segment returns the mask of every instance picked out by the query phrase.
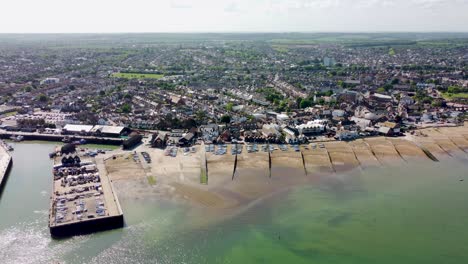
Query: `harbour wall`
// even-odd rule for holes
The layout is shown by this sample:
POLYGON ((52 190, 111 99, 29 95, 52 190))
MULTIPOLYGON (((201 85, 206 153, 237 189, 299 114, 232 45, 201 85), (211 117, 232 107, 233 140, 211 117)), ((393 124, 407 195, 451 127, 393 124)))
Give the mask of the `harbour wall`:
POLYGON ((63 224, 55 226, 50 226, 50 233, 52 237, 57 238, 61 238, 68 237, 76 235, 81 235, 88 234, 100 231, 103 231, 120 228, 124 226, 124 220, 123 213, 119 215, 106 217, 104 218, 88 219, 77 222, 67 224, 63 224))
MULTIPOLYGON (((61 142, 67 136, 63 135, 54 135, 46 134, 28 133, 8 132, 0 133, 0 139, 9 139, 13 136, 18 136, 20 135, 24 137, 24 140, 31 140, 48 141, 61 142)), ((107 138, 103 137, 81 136, 68 136, 73 140, 85 139, 88 143, 92 144, 113 145, 121 145, 124 140, 120 138, 107 138)))
POLYGON ((6 184, 7 177, 11 168, 12 164, 12 158, 8 151, 1 145, 0 146, 0 193, 2 192, 5 182, 6 184))

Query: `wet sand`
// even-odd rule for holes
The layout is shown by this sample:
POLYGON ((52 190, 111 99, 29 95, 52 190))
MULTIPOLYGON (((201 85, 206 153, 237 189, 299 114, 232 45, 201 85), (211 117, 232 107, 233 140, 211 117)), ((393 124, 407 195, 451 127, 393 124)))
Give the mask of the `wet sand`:
POLYGON ((238 155, 236 172, 233 177, 235 156, 230 154, 232 145, 228 145, 226 155, 216 155, 212 153, 206 153, 208 168, 208 182, 204 185, 201 180, 201 172, 204 165, 204 146, 197 146, 197 152, 185 154, 179 149, 177 157, 165 156, 162 150, 141 146, 136 149, 137 153, 144 151, 148 152, 152 158, 152 163, 148 164, 141 158, 139 162, 135 162, 132 157, 121 156, 114 159, 108 159, 106 165, 119 195, 123 195, 140 199, 170 199, 209 209, 220 210, 237 210, 267 196, 295 186, 309 183, 319 179, 327 179, 327 175, 349 173, 353 170, 366 170, 373 167, 385 166, 389 168, 419 161, 434 162, 424 151, 428 152, 442 162, 454 158, 461 159, 466 158, 468 127, 423 130, 421 135, 408 136, 404 138, 388 138, 382 137, 362 139, 350 142, 325 142, 324 148, 307 146, 302 146, 299 153, 290 148, 286 151, 276 150, 271 153, 271 173, 269 167, 268 153, 261 151, 249 154, 244 146, 242 154, 238 155), (154 177, 156 184, 150 184, 147 177, 154 177))

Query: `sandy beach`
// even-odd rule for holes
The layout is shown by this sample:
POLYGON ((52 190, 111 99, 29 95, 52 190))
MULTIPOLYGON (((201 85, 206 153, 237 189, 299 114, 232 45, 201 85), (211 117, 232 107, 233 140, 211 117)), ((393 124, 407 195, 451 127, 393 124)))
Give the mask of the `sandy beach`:
POLYGON ((272 145, 275 149, 271 154, 271 172, 269 166, 269 155, 259 147, 259 152, 248 153, 244 145, 242 153, 237 156, 237 167, 233 176, 236 156, 231 154, 232 145, 227 145, 227 154, 218 156, 211 152, 205 153, 204 146, 196 146, 196 151, 185 153, 179 148, 176 157, 165 156, 163 150, 153 149, 144 144, 134 150, 139 159, 135 160, 133 152, 114 151, 108 153, 105 165, 119 196, 137 199, 170 199, 209 209, 224 210, 238 209, 272 194, 300 184, 305 184, 332 174, 344 174, 356 169, 361 170, 381 166, 401 166, 415 161, 435 162, 434 158, 441 162, 452 159, 467 160, 468 136, 468 126, 451 128, 431 128, 420 130, 403 138, 389 138, 381 137, 362 139, 349 142, 336 141, 303 146, 297 151, 290 147, 285 151, 279 150, 277 145, 272 145), (208 179, 206 183, 201 180, 201 172, 204 166, 205 154, 208 170, 208 179), (142 151, 148 152, 152 159, 152 163, 147 163, 141 155, 142 151))

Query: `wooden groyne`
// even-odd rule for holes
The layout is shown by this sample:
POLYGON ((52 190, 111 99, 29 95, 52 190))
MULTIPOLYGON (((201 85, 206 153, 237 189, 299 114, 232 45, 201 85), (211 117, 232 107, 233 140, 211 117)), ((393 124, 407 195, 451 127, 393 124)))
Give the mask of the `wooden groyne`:
POLYGON ((237 167, 238 160, 238 156, 236 153, 235 158, 233 172, 232 176, 232 180, 234 180, 235 175, 237 167))
POLYGON ((306 177, 308 175, 307 168, 306 167, 304 155, 302 151, 301 152, 301 156, 304 169, 305 175, 306 177))
POLYGON ((7 177, 11 168, 12 164, 12 158, 10 154, 4 146, 0 142, 0 193, 2 192, 5 182, 6 184, 7 177))
POLYGON ((200 169, 201 167, 200 174, 200 183, 205 185, 208 184, 208 163, 206 155, 206 151, 204 149, 204 145, 202 145, 201 160, 200 169))

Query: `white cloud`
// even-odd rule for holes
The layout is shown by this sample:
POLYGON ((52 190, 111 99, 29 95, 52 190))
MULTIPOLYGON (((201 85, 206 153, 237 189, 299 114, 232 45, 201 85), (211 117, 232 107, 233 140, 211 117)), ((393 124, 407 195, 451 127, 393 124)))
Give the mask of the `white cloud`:
POLYGON ((183 9, 188 8, 192 8, 193 6, 191 1, 187 0, 171 0, 170 3, 171 8, 176 8, 176 9, 180 8, 183 9))
POLYGON ((2 13, 0 17, 0 32, 138 32, 235 31, 445 31, 468 31, 468 0, 168 0, 87 0, 75 2, 59 0, 1 0, 2 13))

